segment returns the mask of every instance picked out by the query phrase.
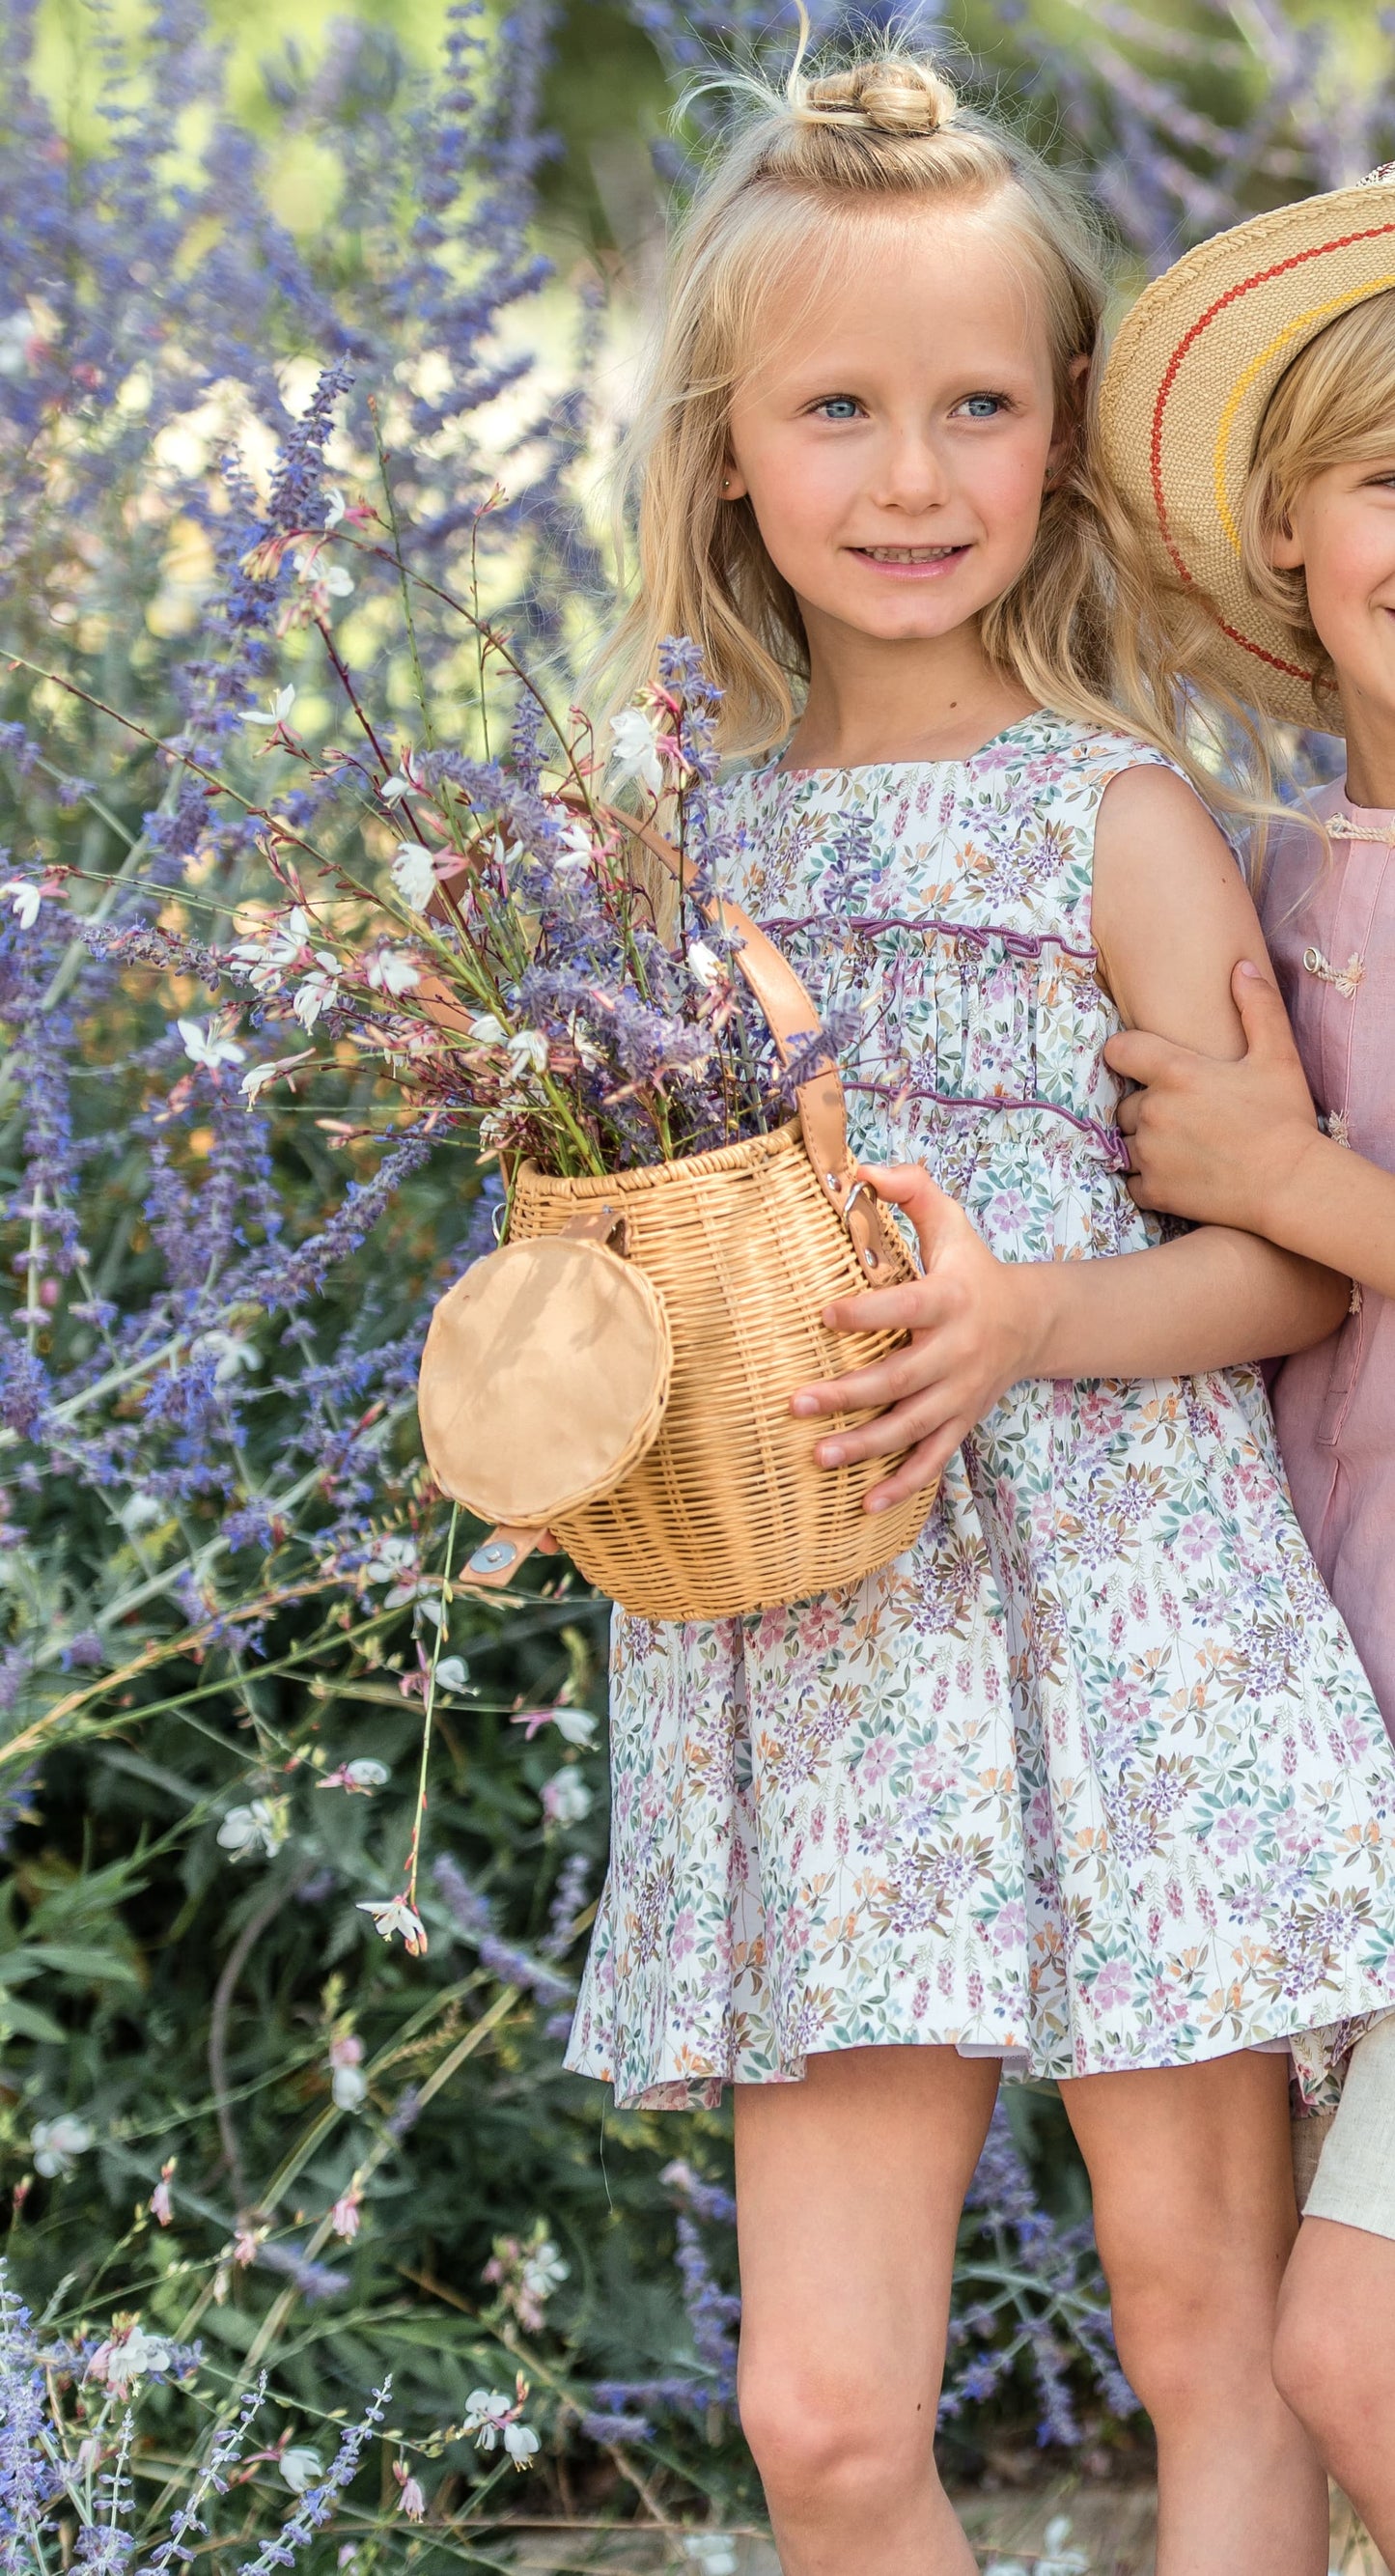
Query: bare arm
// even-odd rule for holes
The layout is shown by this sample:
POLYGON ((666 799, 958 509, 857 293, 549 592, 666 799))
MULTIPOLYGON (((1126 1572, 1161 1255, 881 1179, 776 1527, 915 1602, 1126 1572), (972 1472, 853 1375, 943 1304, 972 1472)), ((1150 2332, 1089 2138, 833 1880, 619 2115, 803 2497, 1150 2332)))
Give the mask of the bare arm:
POLYGON ((1383 1294, 1395 1297, 1395 1175, 1321 1134, 1281 998, 1268 974, 1240 966, 1233 982, 1249 1051, 1236 1063, 1221 1064, 1155 1036, 1132 1031, 1111 1042, 1106 1053, 1114 1070, 1148 1087, 1122 1104, 1120 1124, 1132 1139, 1132 1195, 1141 1206, 1248 1229, 1311 1259, 1324 1259, 1383 1294))
MULTIPOLYGON (((1144 1376, 1190 1373, 1307 1346, 1333 1329, 1348 1301, 1345 1281, 1248 1233, 1212 1227, 1167 1246, 1114 1259, 1034 1264, 1000 1263, 960 1212, 917 1167, 867 1174, 882 1195, 904 1206, 918 1226, 925 1276, 905 1287, 840 1301, 826 1319, 838 1331, 901 1326, 911 1343, 879 1366, 798 1391, 793 1409, 810 1414, 867 1406, 889 1407, 867 1426, 820 1443, 822 1464, 909 1450, 901 1467, 867 1499, 874 1511, 927 1483, 1007 1387, 1023 1377, 1144 1376)), ((1125 1021, 1143 1021, 1199 1054, 1233 1059, 1241 1053, 1242 1027, 1229 990, 1236 960, 1265 955, 1257 917, 1231 854, 1195 797, 1170 772, 1139 769, 1113 782, 1102 803, 1096 841, 1095 932, 1104 974, 1125 1021)))

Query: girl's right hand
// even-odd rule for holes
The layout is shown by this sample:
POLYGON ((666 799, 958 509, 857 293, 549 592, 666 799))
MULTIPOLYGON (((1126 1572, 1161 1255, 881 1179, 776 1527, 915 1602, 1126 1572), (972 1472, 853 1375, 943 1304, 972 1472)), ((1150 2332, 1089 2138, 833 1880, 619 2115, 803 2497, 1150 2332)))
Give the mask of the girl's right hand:
POLYGON ((1293 1189, 1299 1167, 1322 1141, 1304 1072, 1279 991, 1257 966, 1245 959, 1233 971, 1232 992, 1243 1023, 1248 1052, 1238 1060, 1217 1059, 1136 1029, 1111 1037, 1104 1054, 1112 1071, 1145 1087, 1121 1101, 1117 1123, 1131 1145, 1129 1192, 1140 1207, 1287 1240, 1278 1219, 1279 1205, 1293 1189))

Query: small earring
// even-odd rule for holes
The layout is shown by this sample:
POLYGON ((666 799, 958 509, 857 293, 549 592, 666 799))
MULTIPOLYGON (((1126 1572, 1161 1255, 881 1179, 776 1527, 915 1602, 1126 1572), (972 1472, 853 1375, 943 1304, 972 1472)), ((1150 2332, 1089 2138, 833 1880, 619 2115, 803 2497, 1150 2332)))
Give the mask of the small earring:
POLYGON ((723 492, 727 492, 730 488, 731 478, 728 474, 723 479, 721 488, 723 492))

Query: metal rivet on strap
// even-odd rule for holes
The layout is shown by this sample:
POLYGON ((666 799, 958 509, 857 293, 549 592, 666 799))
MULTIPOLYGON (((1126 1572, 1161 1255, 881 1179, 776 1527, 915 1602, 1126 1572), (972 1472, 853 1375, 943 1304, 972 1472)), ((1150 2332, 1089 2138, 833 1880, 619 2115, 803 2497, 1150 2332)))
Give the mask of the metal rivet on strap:
POLYGON ((837 1174, 831 1172, 826 1175, 826 1185, 830 1192, 839 1193, 845 1185, 843 1178, 837 1174))
POLYGON ((467 1572, 480 1574, 498 1571, 516 1558, 519 1552, 517 1544, 501 1541, 482 1543, 467 1561, 467 1572))

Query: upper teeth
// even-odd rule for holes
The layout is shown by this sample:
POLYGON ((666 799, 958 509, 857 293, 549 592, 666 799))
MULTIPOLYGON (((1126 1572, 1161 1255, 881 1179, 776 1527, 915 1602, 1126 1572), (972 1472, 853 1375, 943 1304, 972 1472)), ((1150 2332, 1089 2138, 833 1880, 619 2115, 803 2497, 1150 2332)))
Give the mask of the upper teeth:
POLYGON ((945 546, 928 547, 864 547, 859 550, 874 560, 915 562, 940 559, 960 550, 957 546, 945 546))

